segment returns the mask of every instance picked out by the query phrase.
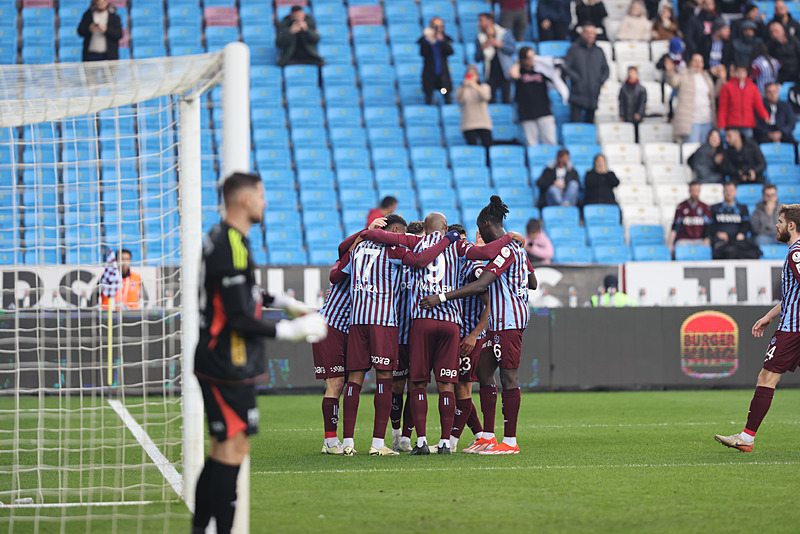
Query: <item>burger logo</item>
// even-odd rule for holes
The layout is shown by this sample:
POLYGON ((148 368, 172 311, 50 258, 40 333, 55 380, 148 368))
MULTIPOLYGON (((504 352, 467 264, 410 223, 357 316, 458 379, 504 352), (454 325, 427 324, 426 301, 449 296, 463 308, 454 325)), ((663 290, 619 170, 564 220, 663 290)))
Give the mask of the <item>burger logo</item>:
POLYGON ((682 324, 680 333, 681 339, 681 368, 684 374, 690 377, 700 379, 711 379, 727 377, 735 373, 739 366, 738 351, 738 340, 739 328, 733 318, 726 314, 714 311, 703 311, 691 315, 682 324))

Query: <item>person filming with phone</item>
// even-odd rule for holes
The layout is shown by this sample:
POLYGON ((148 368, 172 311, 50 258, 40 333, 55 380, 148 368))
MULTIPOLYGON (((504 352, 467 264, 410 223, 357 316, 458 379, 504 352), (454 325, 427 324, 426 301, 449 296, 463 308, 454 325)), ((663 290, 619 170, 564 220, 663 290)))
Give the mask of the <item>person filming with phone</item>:
POLYGON ((488 105, 491 99, 491 86, 487 83, 482 83, 479 78, 479 74, 476 65, 470 64, 461 86, 456 91, 456 100, 462 106, 461 123, 461 130, 468 145, 479 145, 478 140, 485 147, 489 147, 493 144, 492 133, 493 126, 489 111, 488 105))

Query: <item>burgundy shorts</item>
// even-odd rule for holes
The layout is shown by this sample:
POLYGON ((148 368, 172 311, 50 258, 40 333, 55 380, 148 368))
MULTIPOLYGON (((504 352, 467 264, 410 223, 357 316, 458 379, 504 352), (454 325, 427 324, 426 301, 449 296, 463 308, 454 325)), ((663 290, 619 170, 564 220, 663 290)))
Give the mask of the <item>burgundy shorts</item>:
POLYGON ((396 381, 401 381, 407 379, 409 376, 409 344, 401 344, 398 349, 398 362, 397 369, 393 373, 393 379, 396 381))
POLYGON ((326 379, 345 376, 345 360, 348 335, 342 331, 329 325, 327 329, 327 337, 322 341, 312 344, 312 350, 315 369, 315 377, 318 379, 326 379))
POLYGON ((476 341, 475 345, 471 353, 465 356, 460 356, 459 378, 459 382, 474 382, 478 381, 477 376, 477 368, 480 355, 485 345, 487 345, 488 338, 485 336, 476 341))
POLYGON ((800 363, 800 332, 792 332, 776 331, 771 341, 766 354, 763 368, 769 371, 782 374, 788 371, 794 372, 800 363))
POLYGON ((506 369, 518 369, 521 361, 521 343, 524 330, 517 330, 506 330, 490 332, 489 337, 492 353, 496 360, 499 368, 506 369))
POLYGON ((454 383, 458 382, 459 368, 460 333, 460 326, 455 323, 430 319, 415 319, 411 326, 410 337, 410 378, 412 382, 429 382, 431 369, 434 371, 434 378, 437 382, 454 383))
POLYGON ((397 327, 393 327, 374 325, 351 325, 347 344, 346 371, 367 370, 373 367, 377 370, 394 371, 397 367, 399 331, 397 327))

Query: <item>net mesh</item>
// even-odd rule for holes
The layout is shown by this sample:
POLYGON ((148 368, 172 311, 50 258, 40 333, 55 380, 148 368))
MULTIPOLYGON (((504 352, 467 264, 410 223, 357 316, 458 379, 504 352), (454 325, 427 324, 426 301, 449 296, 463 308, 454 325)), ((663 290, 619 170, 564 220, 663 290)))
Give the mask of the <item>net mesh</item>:
POLYGON ((0 516, 11 532, 30 532, 57 521, 65 532, 103 530, 171 532, 184 527, 188 511, 179 500, 182 443, 181 394, 181 301, 179 164, 178 105, 187 91, 209 86, 221 67, 220 53, 200 56, 82 65, 13 66, 0 69, 0 388, 0 501, 7 507, 0 516), (131 254, 130 270, 118 263, 125 279, 113 307, 102 297, 99 284, 108 250, 116 251, 118 261, 131 254))

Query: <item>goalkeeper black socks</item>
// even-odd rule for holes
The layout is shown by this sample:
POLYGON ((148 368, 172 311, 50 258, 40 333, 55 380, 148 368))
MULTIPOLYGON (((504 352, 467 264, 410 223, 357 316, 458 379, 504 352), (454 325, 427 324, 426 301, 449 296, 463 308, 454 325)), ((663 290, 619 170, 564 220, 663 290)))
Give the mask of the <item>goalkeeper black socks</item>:
POLYGON ((194 532, 204 532, 210 520, 211 514, 212 490, 212 473, 216 463, 208 457, 197 483, 195 501, 195 513, 193 521, 194 532))
POLYGON ((218 534, 229 534, 232 527, 236 505, 236 484, 240 466, 234 466, 223 464, 218 462, 214 462, 215 466, 212 472, 211 482, 211 486, 214 490, 214 497, 212 500, 212 515, 216 518, 217 530, 218 534))

